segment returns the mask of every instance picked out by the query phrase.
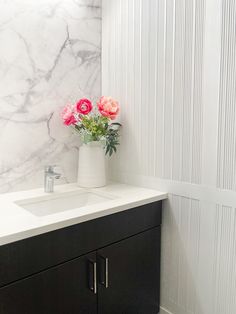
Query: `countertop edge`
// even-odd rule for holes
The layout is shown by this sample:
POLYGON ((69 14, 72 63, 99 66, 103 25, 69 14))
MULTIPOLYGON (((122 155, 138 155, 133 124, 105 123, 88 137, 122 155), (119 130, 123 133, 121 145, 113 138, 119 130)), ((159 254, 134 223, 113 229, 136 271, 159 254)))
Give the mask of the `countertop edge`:
POLYGON ((121 205, 114 206, 108 209, 101 210, 92 212, 84 215, 71 218, 60 221, 53 223, 47 224, 43 226, 34 227, 30 229, 25 230, 14 233, 8 235, 0 236, 0 246, 6 245, 15 242, 22 240, 40 235, 45 233, 50 232, 68 227, 88 221, 99 218, 114 214, 151 203, 164 200, 168 198, 168 193, 156 191, 159 195, 147 197, 147 198, 136 200, 129 200, 125 203, 121 205))

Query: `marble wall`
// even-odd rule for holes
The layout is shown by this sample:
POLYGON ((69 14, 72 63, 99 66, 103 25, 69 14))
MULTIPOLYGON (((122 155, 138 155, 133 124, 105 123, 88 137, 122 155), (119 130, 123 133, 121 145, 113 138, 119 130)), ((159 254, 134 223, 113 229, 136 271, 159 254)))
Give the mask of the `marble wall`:
POLYGON ((60 118, 60 109, 66 104, 84 96, 96 99, 100 94, 101 21, 101 0, 0 0, 0 158, 0 192, 5 192, 42 186, 44 164, 57 164, 61 166, 64 176, 64 181, 70 182, 76 179, 79 140, 72 132, 62 125, 60 118))

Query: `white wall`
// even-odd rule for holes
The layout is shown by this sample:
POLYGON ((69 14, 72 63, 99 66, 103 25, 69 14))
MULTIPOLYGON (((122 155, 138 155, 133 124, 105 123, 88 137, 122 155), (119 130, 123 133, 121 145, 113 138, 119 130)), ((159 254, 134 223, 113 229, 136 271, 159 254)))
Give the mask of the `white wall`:
POLYGON ((62 125, 59 113, 64 105, 84 96, 95 98, 100 95, 101 14, 101 0, 0 0, 0 158, 0 192, 4 192, 22 189, 27 189, 43 185, 43 169, 46 164, 59 164, 62 168, 67 181, 74 181, 77 173, 78 145, 78 138, 72 137, 70 132, 62 125))
POLYGON ((236 314, 236 173, 236 96, 235 91, 236 75, 235 42, 236 0, 103 0, 102 84, 103 94, 115 96, 122 105, 121 120, 123 127, 120 152, 112 161, 113 178, 126 182, 169 191, 170 197, 164 206, 162 260, 161 307, 174 314, 236 314))

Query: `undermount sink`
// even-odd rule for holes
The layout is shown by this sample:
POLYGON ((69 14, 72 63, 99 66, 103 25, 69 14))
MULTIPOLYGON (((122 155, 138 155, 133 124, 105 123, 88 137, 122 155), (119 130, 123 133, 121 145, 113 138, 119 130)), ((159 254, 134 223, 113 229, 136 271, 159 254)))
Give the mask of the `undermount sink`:
POLYGON ((36 198, 34 198, 17 201, 15 203, 19 206, 30 212, 32 214, 36 216, 46 216, 62 212, 69 210, 80 208, 87 206, 105 202, 115 198, 105 196, 88 191, 75 191, 73 192, 69 192, 65 193, 48 195, 36 198))

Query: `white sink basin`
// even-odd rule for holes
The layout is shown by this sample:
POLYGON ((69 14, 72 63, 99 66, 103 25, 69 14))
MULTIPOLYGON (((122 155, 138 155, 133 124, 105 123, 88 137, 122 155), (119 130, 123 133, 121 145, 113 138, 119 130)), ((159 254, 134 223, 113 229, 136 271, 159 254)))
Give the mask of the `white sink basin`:
POLYGON ((48 195, 40 197, 17 201, 15 203, 19 206, 30 212, 32 214, 36 216, 46 216, 58 213, 69 210, 80 208, 91 205, 105 202, 110 200, 114 198, 101 195, 87 191, 78 192, 77 190, 73 192, 64 193, 48 195))

